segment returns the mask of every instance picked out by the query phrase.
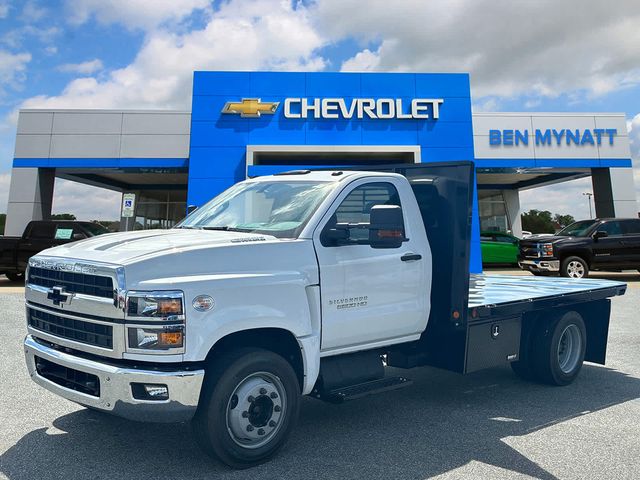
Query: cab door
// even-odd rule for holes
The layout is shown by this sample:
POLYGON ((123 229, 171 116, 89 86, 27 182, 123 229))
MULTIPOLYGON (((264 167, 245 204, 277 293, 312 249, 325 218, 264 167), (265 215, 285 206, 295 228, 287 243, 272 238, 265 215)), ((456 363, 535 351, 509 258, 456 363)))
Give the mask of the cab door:
POLYGON ((368 223, 371 209, 376 205, 403 205, 399 195, 398 180, 393 178, 382 181, 378 177, 374 180, 361 179, 348 186, 336 200, 314 233, 314 239, 320 271, 322 322, 321 348, 322 352, 356 350, 360 347, 395 343, 398 339, 412 337, 417 338, 426 325, 430 300, 427 273, 432 265, 426 233, 415 228, 412 232, 404 207, 405 237, 409 239, 397 248, 373 248, 367 243, 369 233, 367 228, 348 228, 348 238, 340 242, 326 241, 322 233, 337 223, 354 225, 368 223))
POLYGON ((621 222, 617 221, 606 221, 597 227, 596 231, 606 232, 607 236, 598 238, 593 240, 592 248, 593 254, 593 263, 592 267, 605 269, 608 268, 615 268, 624 263, 624 248, 621 222))
POLYGON ((495 238, 495 249, 497 258, 496 262, 509 264, 513 264, 517 263, 518 247, 518 239, 507 234, 500 233, 496 233, 495 238))
POLYGON ((626 267, 640 269, 640 219, 631 219, 622 221, 623 234, 622 243, 624 251, 626 267))

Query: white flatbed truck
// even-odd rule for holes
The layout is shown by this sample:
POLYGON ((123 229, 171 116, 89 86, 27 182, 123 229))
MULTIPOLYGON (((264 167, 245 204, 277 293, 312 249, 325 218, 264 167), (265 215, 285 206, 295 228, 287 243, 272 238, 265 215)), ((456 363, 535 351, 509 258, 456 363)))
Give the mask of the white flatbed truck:
POLYGON ((234 468, 245 468, 266 461, 281 448, 296 423, 302 394, 337 403, 410 385, 408 378, 385 375, 386 366, 411 368, 428 365, 462 373, 510 363, 516 373, 525 378, 555 385, 568 385, 577 376, 584 361, 605 363, 611 297, 625 293, 626 285, 620 282, 469 274, 473 165, 469 162, 407 166, 376 167, 376 171, 301 171, 250 179, 232 187, 190 215, 173 229, 109 234, 49 249, 30 259, 26 285, 27 336, 24 343, 28 372, 39 385, 73 402, 138 421, 167 422, 191 421, 197 440, 204 450, 234 468))

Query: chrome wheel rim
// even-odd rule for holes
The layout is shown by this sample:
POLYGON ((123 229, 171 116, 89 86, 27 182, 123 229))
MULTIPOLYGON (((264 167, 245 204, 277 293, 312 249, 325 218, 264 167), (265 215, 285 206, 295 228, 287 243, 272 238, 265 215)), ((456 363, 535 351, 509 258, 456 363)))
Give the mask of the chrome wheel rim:
POLYGON ((585 270, 584 266, 581 262, 577 261, 570 261, 567 266, 567 272, 569 277, 576 278, 581 278, 585 275, 585 270))
POLYGON ((255 449, 267 444, 277 433, 282 425, 286 408, 286 399, 284 386, 278 377, 268 372, 256 372, 243 379, 236 387, 230 397, 227 405, 226 416, 227 429, 234 442, 244 448, 255 449))
POLYGON ((564 329, 560 337, 560 340, 558 344, 558 360, 561 371, 566 374, 572 373, 578 365, 582 348, 582 336, 580 330, 575 324, 571 324, 564 329))

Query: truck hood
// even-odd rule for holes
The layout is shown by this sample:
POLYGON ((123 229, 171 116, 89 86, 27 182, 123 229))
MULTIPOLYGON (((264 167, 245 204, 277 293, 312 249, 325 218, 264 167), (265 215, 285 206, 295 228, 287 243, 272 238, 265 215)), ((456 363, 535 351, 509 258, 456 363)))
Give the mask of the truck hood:
POLYGON ((125 265, 137 262, 147 258, 186 251, 225 246, 244 245, 255 242, 280 242, 277 238, 268 235, 238 232, 180 229, 150 230, 132 232, 106 234, 44 250, 40 255, 51 256, 121 265, 125 265))
POLYGON ((543 236, 539 237, 533 236, 520 241, 520 249, 524 251, 531 248, 537 248, 537 246, 541 244, 568 245, 582 245, 590 239, 587 237, 565 236, 543 236))

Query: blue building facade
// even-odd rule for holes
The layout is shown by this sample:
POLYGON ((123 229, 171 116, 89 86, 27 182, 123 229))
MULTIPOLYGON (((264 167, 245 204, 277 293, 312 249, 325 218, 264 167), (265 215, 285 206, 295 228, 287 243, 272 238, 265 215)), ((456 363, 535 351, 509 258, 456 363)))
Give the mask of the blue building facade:
POLYGON ((189 203, 198 204, 210 199, 211 190, 224 189, 248 175, 265 174, 278 169, 254 168, 246 166, 246 153, 248 145, 361 145, 417 145, 421 147, 421 162, 474 160, 470 89, 468 74, 382 74, 326 73, 220 72, 194 72, 189 171, 189 203), (417 98, 444 100, 439 106, 439 118, 418 119, 404 118, 345 118, 338 112, 338 118, 286 118, 284 105, 285 98, 330 99, 344 99, 347 105, 355 99, 368 98, 376 100, 382 98, 400 100, 407 113, 413 100, 417 98), (226 103, 243 99, 259 99, 263 102, 280 102, 275 113, 252 118, 222 113, 226 103))

